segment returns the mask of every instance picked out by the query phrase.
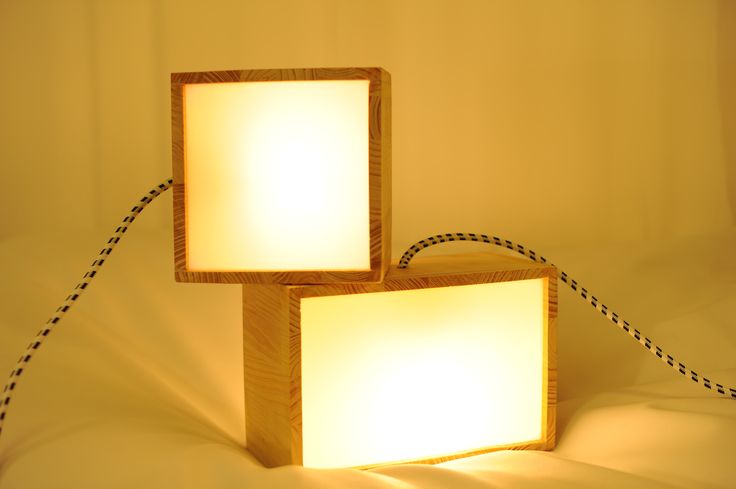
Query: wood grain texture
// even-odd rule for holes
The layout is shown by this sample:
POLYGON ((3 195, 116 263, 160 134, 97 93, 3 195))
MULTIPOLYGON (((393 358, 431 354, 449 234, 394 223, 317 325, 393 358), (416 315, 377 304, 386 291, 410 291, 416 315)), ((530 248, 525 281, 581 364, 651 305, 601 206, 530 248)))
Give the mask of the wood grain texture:
MULTIPOLYGON (((400 270, 394 265, 390 268, 382 284, 340 284, 297 286, 268 285, 269 293, 282 298, 275 306, 279 312, 244 307, 244 330, 269 331, 245 336, 250 343, 257 342, 260 335, 266 338, 265 346, 245 345, 245 352, 253 348, 277 353, 273 355, 260 356, 274 362, 272 369, 278 369, 282 376, 287 363, 290 379, 288 383, 281 376, 277 385, 263 385, 270 377, 261 373, 270 370, 261 366, 253 374, 253 368, 246 368, 246 412, 251 411, 250 398, 258 399, 257 409, 260 414, 255 417, 249 414, 246 426, 249 449, 267 466, 282 465, 273 461, 289 459, 294 464, 301 464, 301 343, 300 304, 301 298, 428 288, 501 282, 539 278, 545 278, 546 325, 544 354, 543 403, 542 436, 539 440, 523 443, 490 447, 428 458, 398 461, 390 463, 436 463, 497 450, 514 449, 550 450, 554 448, 555 438, 557 386, 556 361, 557 272, 554 267, 517 258, 490 253, 468 254, 416 258, 407 269, 400 270), (265 439, 262 428, 253 425, 258 418, 278 416, 279 441, 265 447, 261 443, 255 449, 251 449, 251 430, 256 430, 259 441, 265 439), (269 346, 271 336, 276 330, 283 342, 288 337, 288 348, 275 349, 269 346), (273 388, 281 391, 278 396, 255 394, 261 387, 270 393, 273 388), (283 439, 287 423, 290 435, 289 444, 283 439), (276 405, 268 406, 261 401, 266 396, 276 405), (262 414, 263 410, 278 414, 262 414), (257 325, 251 325, 248 321, 255 321, 257 325), (287 308, 289 317, 285 319, 287 308)), ((243 289, 244 304, 262 304, 263 286, 245 285, 243 289)), ((357 467, 369 468, 387 464, 357 467)))
POLYGON ((417 289, 422 288, 499 282, 547 277, 555 270, 552 266, 541 264, 537 264, 529 260, 490 253, 471 253, 471 254, 418 257, 413 260, 407 269, 399 269, 393 264, 380 284, 362 284, 358 283, 314 285, 300 288, 302 297, 309 297, 417 289))
POLYGON ((502 450, 550 450, 554 447, 549 447, 545 441, 522 443, 502 445, 497 445, 492 447, 456 452, 450 454, 428 458, 410 459, 384 463, 374 464, 352 467, 354 469, 365 470, 394 465, 407 464, 437 464, 461 458, 469 457, 502 450))
POLYGON ((173 200, 173 231, 174 257, 175 263, 184 263, 186 260, 186 215, 184 207, 184 184, 172 184, 173 200))
POLYGON ((175 280, 182 282, 223 283, 298 284, 361 282, 376 283, 382 280, 390 264, 391 231, 391 74, 380 68, 320 68, 306 69, 243 70, 187 73, 175 73, 171 75, 172 138, 172 154, 174 186, 180 185, 182 190, 174 194, 175 280), (185 84, 270 81, 282 81, 287 80, 369 80, 369 160, 370 270, 308 271, 215 271, 190 271, 187 264, 186 215, 186 146, 184 88, 185 84))
POLYGON ((555 447, 556 439, 556 427, 557 383, 557 326, 558 304, 558 291, 557 270, 555 269, 554 274, 549 277, 547 281, 547 322, 545 348, 545 362, 547 366, 545 373, 544 384, 547 386, 545 402, 547 407, 546 412, 546 417, 543 427, 543 433, 546 434, 545 446, 540 449, 551 450, 555 447))
POLYGON ((292 312, 288 288, 272 285, 243 285, 243 314, 244 322, 243 348, 246 416, 246 441, 248 449, 267 467, 301 463, 301 438, 294 435, 292 428, 293 407, 301 409, 300 398, 293 393, 293 384, 301 381, 292 368, 292 363, 299 363, 299 351, 292 352, 293 342, 290 336, 290 319, 292 312), (297 355, 297 359, 292 359, 293 354, 297 355))

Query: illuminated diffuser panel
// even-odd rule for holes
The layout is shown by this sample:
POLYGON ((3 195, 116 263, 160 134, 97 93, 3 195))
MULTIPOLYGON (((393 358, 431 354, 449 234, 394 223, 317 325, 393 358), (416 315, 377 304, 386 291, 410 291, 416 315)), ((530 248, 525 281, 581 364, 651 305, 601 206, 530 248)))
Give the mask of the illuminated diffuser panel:
POLYGON ((518 448, 549 449, 554 445, 555 399, 554 322, 556 314, 556 271, 551 267, 491 254, 416 258, 407 270, 390 269, 382 284, 244 287, 244 342, 247 446, 266 466, 301 464, 311 467, 366 467, 399 462, 437 462, 498 449, 518 448))
POLYGON ((181 281, 301 284, 343 282, 380 282, 389 263, 390 229, 390 76, 379 68, 266 70, 172 74, 172 99, 174 155, 175 249, 176 278, 181 281))

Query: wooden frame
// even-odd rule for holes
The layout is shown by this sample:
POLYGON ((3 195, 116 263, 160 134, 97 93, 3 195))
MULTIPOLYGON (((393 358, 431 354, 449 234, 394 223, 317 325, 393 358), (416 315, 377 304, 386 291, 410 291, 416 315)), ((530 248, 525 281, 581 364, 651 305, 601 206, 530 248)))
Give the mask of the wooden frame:
POLYGON ((249 70, 185 73, 175 73, 171 75, 172 141, 173 161, 174 246, 175 278, 181 282, 293 284, 360 282, 381 282, 390 262, 391 210, 391 85, 390 74, 381 68, 351 68, 339 69, 328 68, 322 69, 249 70), (369 146, 370 270, 311 271, 190 271, 187 265, 187 245, 186 176, 183 87, 188 84, 267 81, 278 81, 284 80, 369 80, 369 146))
POLYGON ((408 463, 435 463, 501 449, 552 449, 555 443, 556 397, 556 356, 555 325, 557 313, 557 272, 555 268, 521 259, 486 253, 424 258, 416 258, 408 268, 401 270, 392 265, 382 284, 359 284, 294 286, 290 287, 274 285, 267 286, 243 285, 245 399, 247 448, 265 465, 271 467, 289 464, 302 464, 301 360, 300 303, 302 298, 490 283, 542 278, 546 279, 546 322, 544 359, 543 402, 542 438, 536 442, 492 447, 460 453, 454 453, 434 458, 402 461, 408 463))

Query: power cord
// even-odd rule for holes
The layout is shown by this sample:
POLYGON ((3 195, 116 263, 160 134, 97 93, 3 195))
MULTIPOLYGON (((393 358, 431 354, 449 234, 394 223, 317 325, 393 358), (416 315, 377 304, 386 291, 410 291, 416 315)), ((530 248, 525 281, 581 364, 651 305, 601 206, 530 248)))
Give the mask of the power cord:
MULTIPOLYGON (((129 227, 148 204, 172 186, 172 179, 167 179, 153 188, 138 201, 115 231, 83 277, 31 342, 17 362, 11 373, 0 400, 0 436, 11 399, 21 376, 34 355, 54 328, 81 296, 129 227)), ((726 387, 698 374, 673 358, 627 322, 623 320, 564 272, 560 270, 560 279, 574 290, 584 299, 616 325, 626 332, 648 350, 681 374, 710 390, 714 390, 721 394, 736 399, 736 389, 726 387)), ((398 268, 406 268, 414 256, 421 250, 440 243, 455 241, 474 241, 487 243, 507 248, 523 255, 536 262, 549 263, 545 258, 519 244, 482 234, 466 233, 449 233, 429 237, 414 244, 403 254, 399 262, 398 268)))
MULTIPOLYGON (((610 309, 565 272, 561 270, 558 278, 587 302, 646 349, 679 373, 696 383, 710 390, 714 390, 720 394, 736 399, 736 389, 716 383, 692 370, 665 352, 650 339, 610 309)), ((402 269, 407 267, 414 256, 421 250, 440 243, 456 241, 471 241, 487 243, 509 249, 529 258, 534 262, 551 264, 546 258, 538 255, 532 250, 508 240, 482 234, 468 233, 446 233, 428 237, 416 243, 406 250, 399 261, 398 268, 402 269)))
POLYGON ((3 394, 0 400, 0 435, 1 435, 6 416, 11 399, 20 377, 23 373, 36 352, 42 345, 48 336, 86 289, 115 247, 124 233, 146 206, 162 193, 169 189, 173 183, 173 179, 168 179, 153 188, 139 200, 108 240, 81 280, 42 328, 28 346, 17 362, 3 390, 3 394))

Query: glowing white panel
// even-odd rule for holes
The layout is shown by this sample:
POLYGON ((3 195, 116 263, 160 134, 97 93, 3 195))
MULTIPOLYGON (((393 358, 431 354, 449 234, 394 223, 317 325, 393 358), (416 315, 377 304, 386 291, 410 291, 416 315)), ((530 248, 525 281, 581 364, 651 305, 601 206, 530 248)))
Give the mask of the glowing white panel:
POLYGON ((193 271, 278 270, 370 270, 369 257, 368 80, 340 80, 336 81, 294 81, 194 84, 184 85, 185 151, 188 268, 193 271))
POLYGON ((351 467, 445 455, 458 452, 541 439, 543 419, 543 367, 545 316, 544 279, 498 283, 301 299, 303 464, 310 467, 351 467))

